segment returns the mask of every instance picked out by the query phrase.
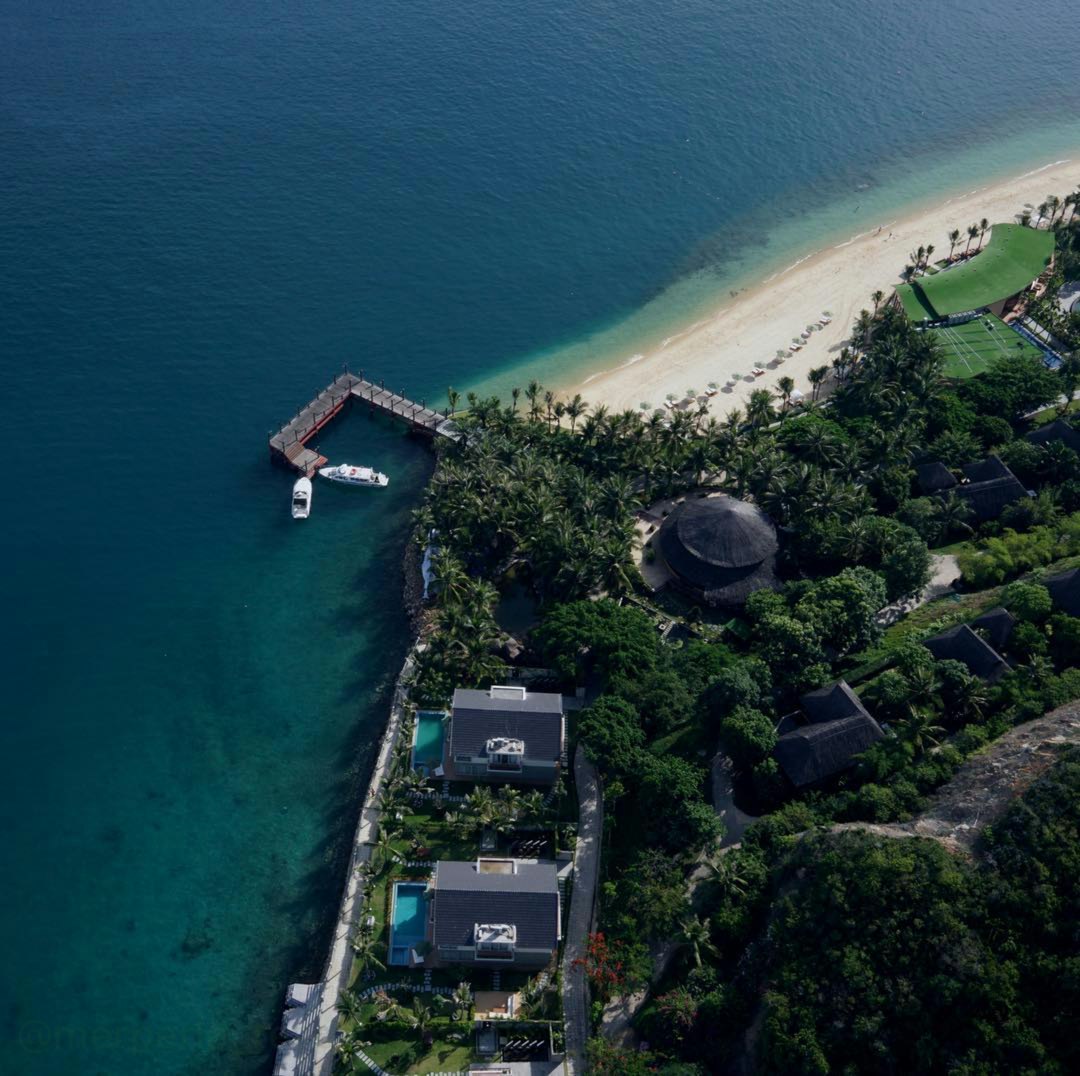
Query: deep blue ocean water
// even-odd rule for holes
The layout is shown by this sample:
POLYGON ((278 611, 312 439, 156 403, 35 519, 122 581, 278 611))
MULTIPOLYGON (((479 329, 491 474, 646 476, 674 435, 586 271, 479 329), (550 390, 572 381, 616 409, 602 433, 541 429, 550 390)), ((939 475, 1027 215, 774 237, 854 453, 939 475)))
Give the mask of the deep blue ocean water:
POLYGON ((598 360, 582 342, 619 332, 643 308, 672 319, 762 257, 811 240, 819 219, 870 199, 931 194, 1007 168, 1051 161, 1080 146, 1080 30, 1067 0, 1020 15, 1004 0, 934 0, 890 7, 858 1, 500 2, 341 3, 0 0, 0 372, 5 425, 0 738, 0 1011, 7 1017, 0 1071, 23 1074, 262 1073, 270 1063, 283 984, 320 971, 358 801, 409 633, 398 600, 407 520, 432 463, 426 449, 389 427, 352 414, 319 439, 329 457, 375 464, 393 476, 384 493, 317 487, 308 523, 287 519, 289 476, 267 464, 265 436, 349 361, 431 400, 451 383, 463 388, 598 360))

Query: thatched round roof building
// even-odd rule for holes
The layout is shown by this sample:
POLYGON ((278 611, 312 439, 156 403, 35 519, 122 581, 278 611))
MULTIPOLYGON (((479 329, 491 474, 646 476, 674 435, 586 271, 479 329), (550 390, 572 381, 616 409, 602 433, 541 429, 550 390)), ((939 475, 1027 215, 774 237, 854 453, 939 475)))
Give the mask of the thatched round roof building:
POLYGON ((710 605, 740 607, 754 590, 776 586, 775 559, 778 543, 775 528, 764 512, 751 504, 725 495, 689 498, 674 509, 661 526, 658 538, 659 551, 682 589, 710 605))

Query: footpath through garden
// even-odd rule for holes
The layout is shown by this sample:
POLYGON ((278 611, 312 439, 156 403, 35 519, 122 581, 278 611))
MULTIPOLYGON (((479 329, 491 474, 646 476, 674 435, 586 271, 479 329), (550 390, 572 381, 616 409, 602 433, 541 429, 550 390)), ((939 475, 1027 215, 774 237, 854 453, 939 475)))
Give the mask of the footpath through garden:
POLYGON ((588 937, 593 924, 602 830, 602 806, 596 769, 586 757, 582 747, 578 744, 574 758, 574 774, 579 802, 579 820, 573 872, 573 885, 563 954, 562 983, 565 1032, 565 1068, 568 1076, 587 1071, 584 1055, 589 1029, 588 989, 583 967, 577 962, 585 958, 588 937))

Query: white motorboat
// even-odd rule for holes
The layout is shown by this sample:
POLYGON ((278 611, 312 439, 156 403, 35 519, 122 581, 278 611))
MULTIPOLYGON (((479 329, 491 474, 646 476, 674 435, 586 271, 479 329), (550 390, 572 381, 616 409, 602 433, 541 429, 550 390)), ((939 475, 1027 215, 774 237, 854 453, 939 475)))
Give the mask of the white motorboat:
POLYGON ((294 484, 292 496, 292 519, 305 519, 309 517, 312 497, 312 482, 307 476, 301 476, 294 484))
POLYGON ((323 477, 331 481, 349 485, 373 487, 384 487, 388 485, 389 480, 386 475, 369 467, 343 464, 321 468, 318 473, 323 477))

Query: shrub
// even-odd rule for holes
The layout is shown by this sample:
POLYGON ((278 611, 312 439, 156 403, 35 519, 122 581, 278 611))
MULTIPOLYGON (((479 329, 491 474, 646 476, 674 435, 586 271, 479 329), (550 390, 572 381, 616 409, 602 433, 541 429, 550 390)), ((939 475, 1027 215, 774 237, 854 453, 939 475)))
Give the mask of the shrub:
POLYGON ((1052 602, 1049 591, 1044 585, 1024 582, 1013 582, 1003 588, 1001 595, 1001 603, 1017 618, 1034 623, 1041 623, 1050 616, 1052 609, 1052 602))
POLYGON ((776 745, 777 737, 772 719, 760 711, 743 706, 739 707, 720 723, 720 743, 738 769, 749 769, 768 756, 776 745))

